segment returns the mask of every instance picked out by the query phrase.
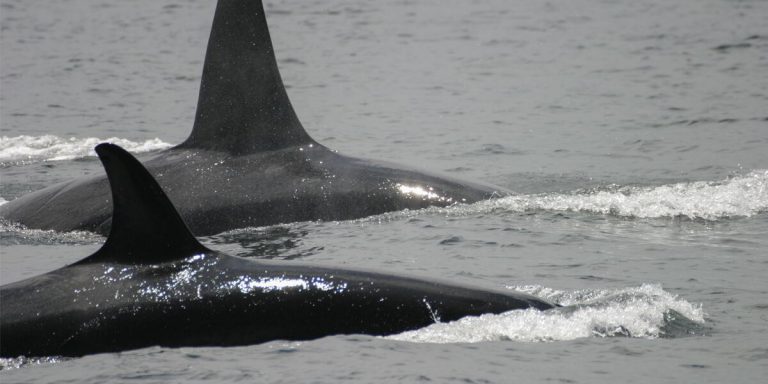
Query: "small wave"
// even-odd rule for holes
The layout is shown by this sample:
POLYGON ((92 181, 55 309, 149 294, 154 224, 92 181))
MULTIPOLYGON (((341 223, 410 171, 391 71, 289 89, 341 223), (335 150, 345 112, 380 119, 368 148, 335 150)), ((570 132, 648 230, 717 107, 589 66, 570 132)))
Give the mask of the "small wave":
POLYGON ((750 217, 763 212, 768 212, 768 170, 758 170, 722 181, 703 181, 671 184, 653 187, 633 186, 611 186, 585 191, 578 191, 564 194, 560 193, 513 195, 482 201, 472 204, 459 204, 448 207, 434 207, 416 211, 400 211, 374 216, 360 220, 378 222, 407 218, 421 214, 436 214, 452 216, 469 216, 479 214, 506 212, 555 211, 586 212, 624 217, 647 218, 682 217, 692 219, 715 220, 734 217, 750 217))
POLYGON ((754 171, 747 175, 719 182, 708 182, 704 181, 666 185, 655 187, 624 187, 573 194, 559 194, 524 196, 512 196, 484 203, 493 205, 492 209, 506 209, 516 211, 524 211, 536 209, 562 211, 579 211, 639 218, 684 217, 695 219, 713 220, 732 217, 748 217, 768 210, 768 171, 754 171))
POLYGON ((169 148, 171 144, 164 142, 158 138, 147 140, 143 142, 136 142, 125 139, 113 137, 108 139, 90 138, 63 138, 53 135, 34 136, 22 135, 23 136, 10 137, 4 136, 0 137, 0 163, 22 163, 46 161, 57 161, 96 156, 94 147, 100 143, 107 142, 113 143, 121 146, 130 152, 137 153, 147 152, 169 148))
POLYGON ((527 342, 563 341, 591 337, 630 337, 652 339, 663 337, 674 337, 705 334, 704 313, 700 306, 696 306, 665 291, 658 284, 645 284, 639 287, 632 287, 613 290, 584 290, 569 292, 536 286, 512 287, 516 291, 535 294, 567 306, 547 311, 531 309, 512 311, 497 315, 484 315, 476 317, 467 317, 450 323, 437 323, 424 328, 386 337, 395 340, 434 343, 468 343, 507 340, 527 342))
POLYGON ((33 358, 25 357, 19 357, 15 358, 0 358, 0 371, 4 371, 25 367, 43 365, 55 364, 64 361, 68 360, 68 358, 60 357, 37 357, 33 358))
POLYGON ((0 246, 21 245, 57 245, 61 244, 68 245, 86 245, 103 243, 105 238, 98 234, 86 231, 78 231, 60 232, 49 230, 29 229, 22 225, 8 221, 9 220, 0 217, 0 246))

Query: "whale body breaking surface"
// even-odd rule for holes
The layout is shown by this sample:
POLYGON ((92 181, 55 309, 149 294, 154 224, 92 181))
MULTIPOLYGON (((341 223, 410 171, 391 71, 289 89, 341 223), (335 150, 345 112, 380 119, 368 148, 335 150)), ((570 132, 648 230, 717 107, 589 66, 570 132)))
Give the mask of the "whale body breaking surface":
POLYGON ((0 318, 0 356, 73 356, 126 350, 158 345, 166 347, 246 345, 279 339, 303 340, 338 334, 388 335, 421 328, 439 321, 446 322, 469 316, 531 308, 543 310, 554 308, 554 304, 527 294, 488 290, 380 273, 316 266, 285 261, 275 262, 247 260, 207 249, 196 240, 157 183, 141 164, 127 152, 112 144, 100 144, 97 151, 105 167, 112 190, 114 216, 109 236, 103 246, 91 256, 58 270, 0 287, 0 298, 3 308, 0 318))
MULTIPOLYGON (((194 234, 204 236, 232 229, 301 221, 353 219, 392 211, 475 202, 509 192, 500 187, 451 179, 384 162, 347 157, 325 147, 311 138, 298 119, 290 103, 277 66, 261 1, 233 0, 218 2, 206 54, 195 121, 191 135, 180 145, 163 151, 144 165, 156 178, 194 234)), ((111 224, 110 190, 106 177, 102 175, 76 179, 27 194, 0 206, 0 216, 33 229, 47 229, 59 231, 86 230, 108 235, 111 224)))

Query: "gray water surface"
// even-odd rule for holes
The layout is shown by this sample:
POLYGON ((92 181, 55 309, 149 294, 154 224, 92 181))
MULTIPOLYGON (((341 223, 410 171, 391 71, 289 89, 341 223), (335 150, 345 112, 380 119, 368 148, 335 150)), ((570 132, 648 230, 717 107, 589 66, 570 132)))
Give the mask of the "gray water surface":
MULTIPOLYGON (((239 348, 154 348, 64 360, 4 359, 0 379, 3 383, 206 382, 452 382, 475 383, 540 382, 608 383, 623 382, 762 382, 768 370, 768 113, 768 1, 652 1, 336 1, 267 1, 267 15, 282 75, 301 121, 316 140, 347 155, 388 160, 508 187, 517 195, 469 206, 395 213, 353 221, 290 224, 233 231, 200 239, 209 246, 243 257, 285 259, 451 280, 483 287, 522 290, 582 308, 568 314, 513 313, 436 326, 388 339, 356 335, 334 336, 308 342, 275 342, 239 348)), ((87 138, 180 143, 191 129, 205 48, 215 1, 22 1, 0 0, 0 198, 7 200, 69 178, 102 172, 99 162, 90 156, 54 161, 54 157, 87 151, 87 138), (18 151, 48 135, 56 136, 35 149, 18 151)), ((1 223, 0 282, 4 284, 62 267, 95 251, 104 238, 84 233, 59 234, 27 230, 1 223)))

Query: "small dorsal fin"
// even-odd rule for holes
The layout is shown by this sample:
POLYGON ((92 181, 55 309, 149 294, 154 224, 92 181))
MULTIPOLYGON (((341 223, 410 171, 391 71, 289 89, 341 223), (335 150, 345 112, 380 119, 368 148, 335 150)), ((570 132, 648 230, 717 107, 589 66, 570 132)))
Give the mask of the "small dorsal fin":
POLYGON ((110 261, 136 264, 141 263, 159 263, 174 260, 210 251, 195 239, 159 185, 141 163, 125 150, 116 145, 105 143, 98 145, 95 149, 106 171, 112 191, 113 213, 110 233, 104 245, 94 254, 80 262, 86 263, 110 261))
POLYGON ((289 100, 278 69, 261 0, 220 0, 217 5, 205 59, 196 115, 192 133, 178 148, 199 148, 225 151, 238 155, 283 148, 289 146, 314 142, 301 125, 289 100))

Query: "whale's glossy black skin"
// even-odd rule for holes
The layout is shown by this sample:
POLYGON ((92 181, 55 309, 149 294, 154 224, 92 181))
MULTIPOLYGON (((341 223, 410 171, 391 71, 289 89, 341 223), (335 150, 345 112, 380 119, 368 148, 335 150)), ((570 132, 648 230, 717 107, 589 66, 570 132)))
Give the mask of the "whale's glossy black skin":
POLYGON ((420 328, 438 321, 448 322, 469 316, 529 308, 547 309, 552 306, 544 301, 523 295, 469 288, 391 275, 324 268, 287 262, 260 262, 209 252, 162 264, 91 263, 67 267, 47 274, 4 286, 0 290, 3 312, 0 316, 0 355, 4 357, 29 356, 75 356, 140 348, 156 345, 169 347, 246 345, 275 340, 306 340, 340 334, 387 335, 420 328))
POLYGON ((104 164, 113 190, 114 218, 110 234, 102 248, 94 254, 74 264, 49 273, 0 287, 0 356, 76 356, 133 349, 156 345, 171 347, 245 345, 278 339, 303 340, 338 334, 386 335, 424 327, 436 321, 451 321, 467 316, 531 308, 543 310, 552 308, 553 304, 529 295, 464 287, 453 284, 361 271, 339 269, 287 262, 261 262, 234 257, 207 249, 192 236, 162 190, 136 159, 118 147, 103 143, 96 149, 104 164))
MULTIPOLYGON (((309 220, 338 220, 358 218, 391 211, 474 202, 509 192, 499 187, 455 180, 444 176, 432 175, 397 165, 343 156, 315 142, 304 129, 293 110, 278 71, 261 2, 246 0, 221 0, 217 6, 205 61, 195 122, 190 137, 177 147, 164 151, 145 164, 167 193, 195 235, 209 235, 236 228, 309 220)), ((0 206, 0 216, 28 227, 61 231, 88 230, 108 234, 110 223, 109 187, 105 177, 97 176, 74 180, 31 193, 0 206)))
MULTIPOLYGON (((209 150, 171 149, 146 162, 146 166, 157 179, 195 235, 205 236, 236 228, 302 221, 353 219, 406 208, 419 209, 433 205, 444 206, 459 202, 472 202, 492 197, 495 191, 399 168, 395 166, 342 156, 315 143, 296 148, 292 147, 239 156, 209 150)), ((58 231, 87 230, 105 234, 109 232, 111 217, 110 197, 107 179, 103 175, 77 179, 34 192, 0 206, 0 215, 31 228, 53 229, 58 231)))

